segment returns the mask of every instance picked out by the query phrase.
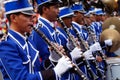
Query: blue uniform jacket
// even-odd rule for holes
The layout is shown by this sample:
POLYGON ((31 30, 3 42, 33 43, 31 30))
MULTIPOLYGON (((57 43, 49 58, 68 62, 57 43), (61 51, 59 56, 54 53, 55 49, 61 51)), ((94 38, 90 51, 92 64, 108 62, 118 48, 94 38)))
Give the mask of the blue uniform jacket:
POLYGON ((86 30, 84 30, 82 25, 80 25, 77 23, 73 21, 72 24, 74 28, 78 31, 80 36, 85 40, 87 40, 88 36, 88 34, 86 30))
MULTIPOLYGON (((51 41, 58 43, 60 42, 56 39, 58 39, 56 35, 55 31, 52 24, 50 23, 52 22, 50 22, 44 18, 42 17, 40 17, 38 22, 39 22, 37 26, 38 29, 44 33, 42 34, 45 34, 47 38, 51 41)), ((43 38, 42 40, 42 38, 37 32, 33 31, 31 37, 31 38, 34 42, 36 46, 38 51, 43 52, 39 54, 41 59, 44 61, 49 58, 50 53, 48 47, 48 46, 44 40, 43 38)), ((58 77, 58 80, 67 80, 67 79, 71 80, 70 77, 72 76, 68 74, 70 73, 66 73, 59 79, 58 77)))
POLYGON ((3 74, 4 80, 42 80, 41 71, 40 73, 41 67, 40 62, 38 56, 39 52, 35 49, 33 45, 32 45, 33 43, 29 40, 26 42, 25 38, 24 38, 18 33, 11 30, 10 29, 7 37, 6 40, 0 43, 0 67, 1 71, 3 74))
MULTIPOLYGON (((50 54, 48 47, 48 46, 44 40, 45 39, 41 39, 43 38, 35 31, 33 31, 31 37, 31 38, 34 42, 36 46, 38 51, 43 52, 39 54, 42 60, 44 60, 48 58, 50 54)), ((38 22, 40 23, 37 24, 37 28, 45 34, 47 38, 51 41, 54 41, 53 38, 54 31, 52 27, 48 22, 41 18, 40 18, 38 22)))
POLYGON ((102 22, 93 22, 91 25, 91 29, 93 30, 96 35, 97 40, 99 41, 100 36, 102 32, 102 22))
MULTIPOLYGON (((68 36, 66 32, 64 31, 65 30, 59 27, 57 27, 57 30, 59 34, 58 37, 61 41, 61 45, 65 47, 66 49, 67 47, 66 45, 68 41, 68 36)), ((86 70, 84 65, 80 65, 81 64, 83 63, 81 62, 79 62, 78 65, 79 65, 81 66, 79 66, 81 70, 85 73, 86 73, 86 70)), ((80 78, 81 77, 75 74, 72 75, 74 76, 73 80, 83 80, 80 78)), ((69 32, 75 37, 76 37, 76 34, 72 28, 69 28, 69 32)), ((67 50, 68 50, 68 49, 67 48, 67 50)))

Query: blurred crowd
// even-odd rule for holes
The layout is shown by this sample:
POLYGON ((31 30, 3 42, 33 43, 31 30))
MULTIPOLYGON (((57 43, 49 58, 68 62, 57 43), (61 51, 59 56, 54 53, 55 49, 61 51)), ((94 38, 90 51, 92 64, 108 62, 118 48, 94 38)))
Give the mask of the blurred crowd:
POLYGON ((8 24, 8 22, 4 13, 5 13, 4 5, 3 4, 3 0, 0 0, 0 40, 1 40, 3 36, 7 34, 8 24))

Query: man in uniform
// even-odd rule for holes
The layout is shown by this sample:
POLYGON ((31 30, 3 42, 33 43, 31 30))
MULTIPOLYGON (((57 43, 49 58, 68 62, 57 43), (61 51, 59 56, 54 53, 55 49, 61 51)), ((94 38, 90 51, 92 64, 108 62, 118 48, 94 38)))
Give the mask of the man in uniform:
POLYGON ((42 66, 39 60, 39 51, 36 50, 34 45, 32 41, 31 40, 27 38, 26 33, 28 33, 31 31, 33 24, 33 9, 30 4, 29 4, 27 0, 8 0, 10 1, 5 1, 5 3, 6 15, 9 21, 10 25, 10 29, 8 30, 8 34, 4 41, 3 40, 0 44, 0 68, 3 75, 4 80, 56 80, 56 76, 60 76, 64 73, 71 68, 72 68, 72 65, 69 58, 64 56, 58 60, 58 64, 52 69, 47 70, 43 71, 41 71, 41 66, 42 66))
MULTIPOLYGON (((56 21, 57 21, 57 19, 59 15, 59 5, 60 1, 58 0, 54 1, 56 0, 46 0, 42 2, 42 1, 39 0, 37 1, 38 5, 38 11, 40 15, 40 18, 38 20, 37 28, 45 34, 46 36, 50 41, 55 43, 60 45, 56 45, 57 46, 62 45, 60 44, 58 43, 60 43, 60 41, 56 35, 57 35, 55 26, 53 23, 56 21)), ((42 52, 44 53, 40 53, 40 57, 43 61, 47 61, 48 59, 48 57, 51 61, 52 64, 52 61, 57 62, 58 60, 56 59, 55 61, 55 57, 57 56, 52 57, 54 56, 52 54, 54 53, 49 53, 54 51, 49 51, 48 45, 46 43, 42 37, 37 33, 33 31, 32 35, 31 36, 32 40, 34 41, 36 45, 38 50, 41 52, 42 52), (39 43, 40 42, 42 43, 39 43)), ((69 77, 72 75, 69 75, 69 72, 67 73, 62 77, 61 76, 60 80, 67 80, 65 79, 73 80, 69 77)), ((49 65, 48 68, 46 67, 43 68, 47 69, 49 68, 49 65)), ((71 54, 75 52, 75 51, 71 53, 71 54)), ((77 50, 79 51, 78 47, 77 50)), ((53 65, 54 67, 54 64, 53 65)))

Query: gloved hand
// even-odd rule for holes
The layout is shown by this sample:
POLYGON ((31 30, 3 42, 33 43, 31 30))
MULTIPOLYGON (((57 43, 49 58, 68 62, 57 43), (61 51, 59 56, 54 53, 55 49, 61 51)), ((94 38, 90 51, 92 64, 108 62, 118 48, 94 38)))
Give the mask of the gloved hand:
POLYGON ((75 47, 74 43, 77 45, 81 44, 79 43, 78 38, 75 38, 72 34, 71 36, 71 40, 72 38, 73 42, 69 39, 67 40, 67 44, 66 45, 69 50, 72 51, 75 47))
POLYGON ((61 57, 53 50, 51 51, 50 49, 50 54, 49 59, 54 62, 58 62, 58 61, 61 57))
POLYGON ((73 41, 69 41, 69 39, 66 45, 68 49, 68 50, 72 51, 75 47, 72 42, 73 41))
POLYGON ((84 55, 86 59, 91 60, 91 59, 95 59, 93 56, 92 51, 91 50, 88 50, 82 54, 84 55))
MULTIPOLYGON (((50 48, 52 47, 49 47, 49 50, 50 54, 49 59, 54 62, 58 62, 58 61, 61 57, 59 54, 54 51, 55 50, 50 48)), ((65 50, 64 50, 63 46, 60 45, 56 43, 53 43, 56 47, 58 50, 59 51, 62 53, 64 53, 65 50)))
POLYGON ((69 58, 64 56, 63 57, 59 59, 57 65, 53 68, 56 74, 60 77, 61 77, 61 75, 65 73, 65 72, 73 67, 69 58))
POLYGON ((112 40, 110 39, 108 39, 104 41, 105 45, 110 46, 112 46, 112 40))
POLYGON ((76 47, 70 52, 70 54, 72 58, 72 60, 75 60, 81 57, 82 52, 80 48, 76 47))
POLYGON ((94 44, 90 46, 90 51, 92 51, 93 52, 102 50, 101 46, 100 46, 99 42, 95 42, 94 44))

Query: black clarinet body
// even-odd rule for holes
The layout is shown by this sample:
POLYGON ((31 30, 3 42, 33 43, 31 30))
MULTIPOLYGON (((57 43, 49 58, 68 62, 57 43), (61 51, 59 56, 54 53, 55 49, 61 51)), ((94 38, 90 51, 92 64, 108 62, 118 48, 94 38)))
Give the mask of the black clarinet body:
POLYGON ((82 37, 81 35, 80 37, 80 35, 73 25, 71 23, 71 25, 73 29, 76 34, 77 37, 80 42, 80 46, 82 46, 83 52, 84 52, 89 49, 89 45, 88 44, 82 37))
MULTIPOLYGON (((103 51, 97 51, 97 54, 102 57, 105 67, 105 70, 107 70, 107 63, 105 57, 103 53, 103 51)), ((86 25, 87 31, 88 29, 89 34, 92 34, 92 36, 91 36, 93 40, 94 43, 98 41, 96 38, 95 34, 91 32, 90 28, 86 25)))
POLYGON ((94 60, 92 61, 95 66, 97 72, 97 76, 98 74, 99 76, 102 80, 105 80, 106 76, 102 73, 98 65, 96 60, 94 60))
MULTIPOLYGON (((78 38, 78 39, 83 47, 84 51, 89 50, 89 46, 87 42, 84 40, 83 39, 79 34, 78 32, 74 27, 73 25, 72 27, 74 31, 75 31, 76 35, 78 38)), ((89 62, 84 60, 85 65, 86 64, 89 64, 89 65, 85 66, 88 68, 89 74, 90 75, 95 73, 90 71, 92 70, 89 69, 91 69, 90 65, 89 62)), ((98 67, 96 63, 95 66, 98 71, 98 67)), ((97 74, 95 78, 94 79, 94 80, 98 78, 97 74)), ((72 24, 71 23, 71 25, 72 25, 72 24)))
MULTIPOLYGON (((84 18, 83 20, 85 24, 86 30, 87 28, 88 33, 92 39, 93 43, 97 42, 98 41, 95 34, 90 28, 87 24, 87 23, 84 18)), ((96 55, 101 56, 105 66, 104 70, 106 71, 107 69, 107 63, 104 55, 102 50, 98 51, 96 51, 96 55)), ((96 69, 99 76, 104 80, 105 80, 106 77, 105 74, 102 73, 99 68, 96 62, 97 61, 93 61, 95 66, 96 66, 96 69)))
MULTIPOLYGON (((65 56, 67 56, 65 52, 60 52, 54 43, 55 42, 51 42, 45 35, 46 34, 42 34, 44 33, 42 32, 38 29, 35 27, 32 28, 45 40, 45 42, 57 53, 60 57, 65 56)), ((82 79, 83 80, 88 80, 88 79, 84 73, 80 70, 78 66, 71 61, 71 62, 73 65, 73 69, 82 79)))
MULTIPOLYGON (((85 65, 89 74, 92 78, 94 80, 98 79, 98 77, 92 70, 89 63, 85 58, 83 54, 82 53, 82 57, 81 57, 83 61, 83 62, 85 65)), ((59 17, 58 19, 60 23, 61 23, 64 28, 64 30, 67 34, 69 38, 72 42, 75 47, 79 47, 80 49, 80 44, 76 44, 76 43, 73 38, 71 34, 68 30, 66 25, 64 23, 59 17)))

